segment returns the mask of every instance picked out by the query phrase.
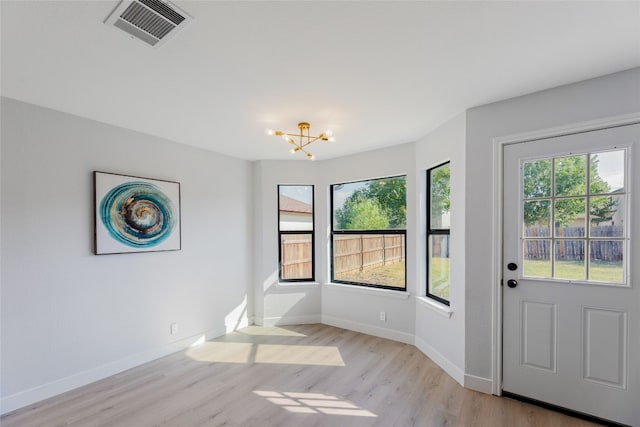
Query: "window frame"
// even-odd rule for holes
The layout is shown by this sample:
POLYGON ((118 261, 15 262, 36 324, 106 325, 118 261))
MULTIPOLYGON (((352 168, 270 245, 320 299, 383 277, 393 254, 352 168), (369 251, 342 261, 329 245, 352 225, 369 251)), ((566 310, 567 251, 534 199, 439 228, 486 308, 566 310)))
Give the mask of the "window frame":
MULTIPOLYGON (((330 224, 330 234, 329 238, 330 242, 330 282, 340 284, 389 290, 407 293, 407 252, 406 223, 405 229, 369 230, 335 230, 334 216, 334 186, 362 182, 373 181, 396 178, 404 177, 406 184, 407 174, 396 175, 376 178, 348 181, 332 184, 329 187, 330 202, 329 206, 330 224), (379 235, 391 234, 404 235, 403 241, 404 245, 403 251, 404 255, 404 288, 397 287, 381 284, 375 284, 336 279, 334 265, 334 235, 379 235)), ((406 191, 405 193, 405 207, 406 205, 406 191)))
POLYGON ((630 154, 628 146, 616 146, 607 148, 591 150, 580 150, 568 153, 557 153, 550 156, 537 156, 520 160, 520 167, 524 168, 525 163, 549 160, 551 169, 550 176, 550 194, 546 196, 524 198, 524 176, 520 172, 519 181, 519 209, 518 228, 522 231, 520 237, 522 242, 541 240, 548 240, 550 247, 550 276, 531 276, 525 275, 525 253, 523 245, 519 249, 518 260, 523 267, 519 272, 518 279, 562 284, 569 283, 579 285, 603 286, 623 288, 631 287, 630 272, 630 230, 629 223, 625 224, 622 236, 615 236, 603 237, 590 235, 592 227, 590 208, 592 199, 606 197, 621 197, 623 201, 623 211, 624 219, 630 218, 631 196, 628 167, 630 154), (591 164, 593 155, 623 151, 623 171, 624 175, 623 192, 592 192, 591 185, 591 164), (604 242, 620 242, 623 249, 622 274, 622 282, 591 279, 592 263, 591 256, 592 248, 591 243, 599 241, 604 242), (585 156, 586 160, 585 169, 585 193, 570 195, 556 194, 556 160, 565 158, 585 156), (578 237, 566 237, 557 235, 556 215, 556 202, 562 200, 578 199, 583 198, 585 202, 585 215, 584 236, 578 237), (584 243, 584 256, 585 278, 572 278, 554 277, 558 261, 556 257, 556 243, 571 241, 584 243), (524 205, 528 202, 548 200, 550 205, 550 212, 549 236, 537 239, 524 235, 525 222, 523 217, 524 205))
MULTIPOLYGON (((427 297, 447 306, 450 306, 450 299, 448 300, 440 296, 430 293, 430 286, 431 258, 430 254, 431 250, 429 243, 431 236, 448 236, 449 243, 450 245, 450 238, 451 226, 447 229, 439 228, 441 229, 431 228, 431 182, 432 172, 441 167, 448 165, 450 170, 451 161, 449 160, 426 170, 426 176, 427 180, 426 187, 426 237, 425 241, 426 255, 426 297, 427 297)), ((449 265, 449 287, 451 290, 451 269, 449 265)), ((449 176, 449 188, 451 184, 451 179, 449 176)))
POLYGON ((277 184, 277 207, 278 251, 278 277, 279 283, 302 283, 315 282, 315 186, 312 184, 277 184), (281 230, 280 211, 280 187, 311 187, 312 225, 312 230, 281 230), (298 235, 300 234, 307 234, 311 235, 311 277, 307 278, 301 278, 287 279, 283 278, 282 241, 282 235, 298 235))

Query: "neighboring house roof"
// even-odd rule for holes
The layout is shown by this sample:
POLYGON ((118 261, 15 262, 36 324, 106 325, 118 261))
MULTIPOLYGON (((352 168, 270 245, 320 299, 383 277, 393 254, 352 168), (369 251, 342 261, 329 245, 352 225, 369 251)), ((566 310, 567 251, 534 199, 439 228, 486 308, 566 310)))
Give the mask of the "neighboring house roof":
POLYGON ((279 207, 280 211, 305 213, 312 214, 312 207, 311 205, 284 195, 279 195, 279 207))

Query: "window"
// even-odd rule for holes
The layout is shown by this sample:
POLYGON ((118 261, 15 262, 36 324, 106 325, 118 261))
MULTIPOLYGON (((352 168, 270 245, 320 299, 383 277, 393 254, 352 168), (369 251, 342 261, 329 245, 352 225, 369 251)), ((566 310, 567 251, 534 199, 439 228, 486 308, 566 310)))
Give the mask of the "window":
POLYGON ((448 162, 427 171, 427 188, 429 193, 427 211, 427 296, 449 306, 450 290, 450 224, 451 220, 450 203, 450 164, 448 162))
POLYGON ((278 185, 279 255, 279 281, 284 282, 291 282, 314 281, 314 262, 314 187, 310 185, 278 185))
POLYGON ((331 185, 332 237, 331 249, 332 253, 331 278, 333 282, 398 290, 406 290, 406 176, 394 177, 331 185))
POLYGON ((525 161, 522 166, 522 239, 523 277, 555 279, 566 281, 624 284, 627 280, 624 260, 627 232, 625 209, 628 191, 625 182, 625 150, 615 150, 525 161))

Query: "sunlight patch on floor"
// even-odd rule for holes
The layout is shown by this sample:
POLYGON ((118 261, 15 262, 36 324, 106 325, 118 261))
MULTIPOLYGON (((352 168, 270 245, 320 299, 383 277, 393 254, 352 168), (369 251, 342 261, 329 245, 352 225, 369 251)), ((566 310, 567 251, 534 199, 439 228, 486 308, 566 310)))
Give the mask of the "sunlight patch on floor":
POLYGON ((280 345, 264 344, 259 344, 257 350, 255 358, 255 363, 289 364, 298 365, 337 366, 346 366, 337 347, 327 346, 280 345))
POLYGON ((345 363, 338 348, 334 346, 275 345, 269 344, 226 342, 211 341, 202 343, 187 350, 185 354, 194 360, 202 362, 234 363, 241 364, 251 363, 301 365, 345 367, 345 363))
POLYGON ((377 415, 350 402, 328 394, 318 393, 285 392, 254 390, 254 394, 264 398, 290 412, 304 414, 317 414, 364 417, 377 417, 377 415))

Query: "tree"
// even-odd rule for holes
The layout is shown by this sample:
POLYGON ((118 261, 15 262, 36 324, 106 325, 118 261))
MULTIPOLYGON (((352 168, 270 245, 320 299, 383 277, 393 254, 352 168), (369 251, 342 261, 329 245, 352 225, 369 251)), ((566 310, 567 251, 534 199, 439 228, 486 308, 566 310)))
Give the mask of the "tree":
POLYGON ((389 221, 386 214, 378 201, 374 199, 367 198, 361 194, 354 193, 346 200, 343 208, 337 211, 336 218, 339 229, 350 230, 368 230, 385 229, 389 227, 389 221))
MULTIPOLYGON (((586 201, 584 197, 587 193, 587 155, 580 155, 553 159, 555 163, 555 196, 578 196, 570 198, 556 199, 555 214, 555 222, 565 227, 580 214, 585 215, 586 201)), ((524 163, 524 195, 526 199, 551 197, 552 167, 551 159, 524 163)), ((524 203, 524 221, 527 226, 546 225, 551 217, 551 206, 549 200, 538 200, 524 203)), ((593 197, 590 201, 590 213, 594 222, 601 222, 610 219, 616 210, 617 202, 609 197, 593 197)), ((590 177, 590 194, 605 194, 611 191, 609 184, 598 175, 598 160, 597 155, 592 155, 589 163, 590 177)))
POLYGON ((442 228, 442 215, 450 210, 450 167, 448 163, 433 170, 430 180, 430 192, 431 220, 430 227, 433 229, 442 228))
POLYGON ((370 181, 363 187, 353 192, 346 200, 342 208, 336 212, 336 221, 339 228, 344 229, 401 229, 406 227, 406 177, 396 177, 392 178, 370 181))
POLYGON ((397 229, 406 227, 406 181, 405 177, 398 177, 394 178, 371 181, 363 191, 364 196, 371 199, 377 200, 389 219, 389 228, 397 229))

